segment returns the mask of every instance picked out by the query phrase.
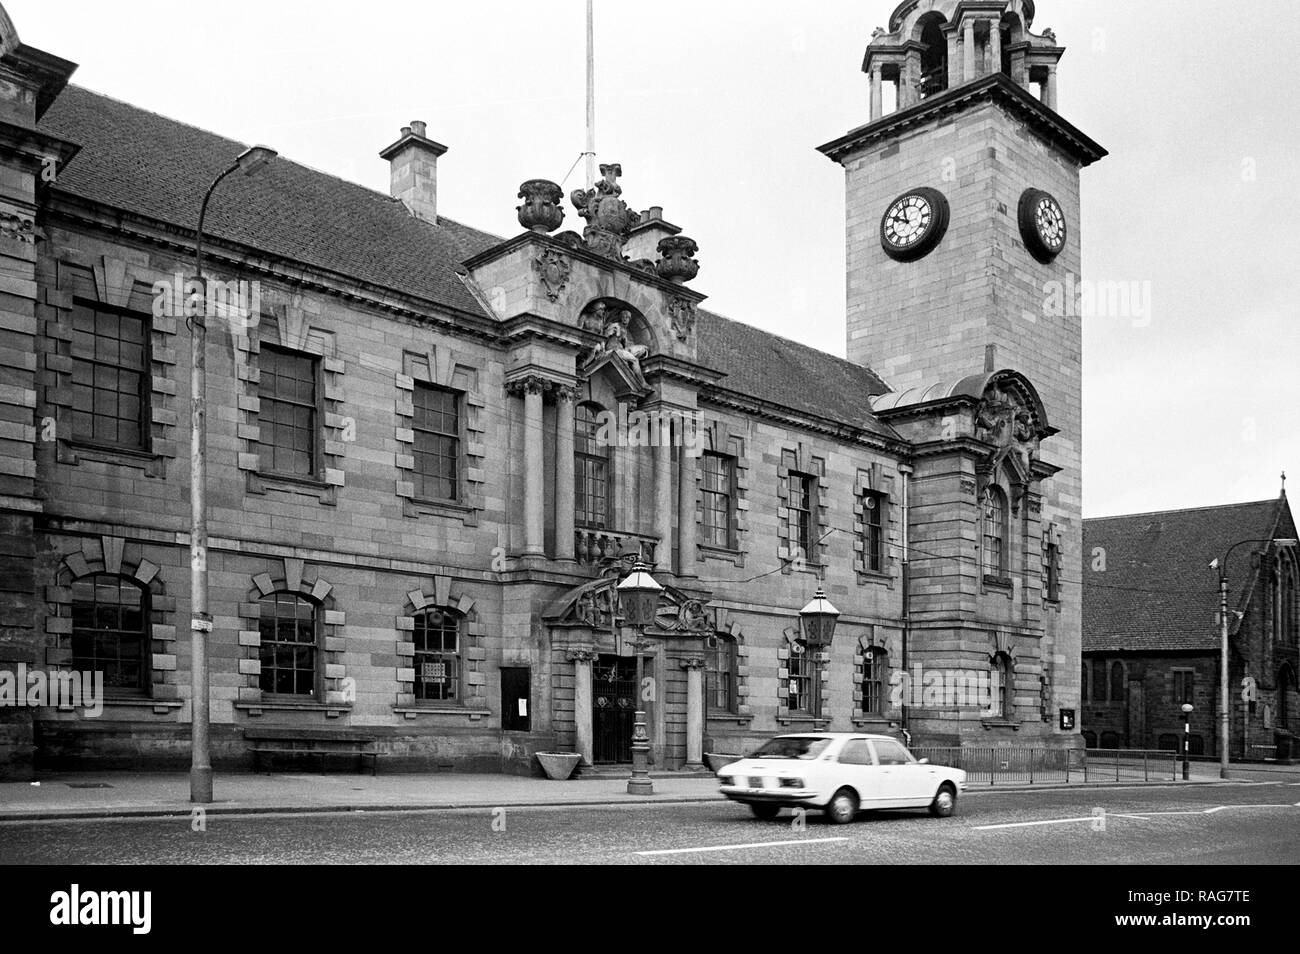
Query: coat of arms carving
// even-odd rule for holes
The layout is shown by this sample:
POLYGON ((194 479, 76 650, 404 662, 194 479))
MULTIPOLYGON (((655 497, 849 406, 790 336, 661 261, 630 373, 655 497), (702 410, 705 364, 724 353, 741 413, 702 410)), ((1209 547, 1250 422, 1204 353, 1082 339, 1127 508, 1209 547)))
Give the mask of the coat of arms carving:
POLYGON ((571 271, 571 264, 565 255, 553 248, 545 248, 533 260, 533 265, 548 299, 553 302, 557 301, 568 281, 571 271))

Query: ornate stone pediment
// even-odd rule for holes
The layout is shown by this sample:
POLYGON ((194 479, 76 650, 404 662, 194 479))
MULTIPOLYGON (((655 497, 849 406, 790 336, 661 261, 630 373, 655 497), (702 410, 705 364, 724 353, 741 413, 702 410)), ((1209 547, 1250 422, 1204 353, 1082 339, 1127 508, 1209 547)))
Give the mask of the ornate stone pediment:
MULTIPOLYGON (((623 616, 617 595, 618 575, 612 574, 577 587, 560 597, 542 616, 551 625, 587 627, 597 632, 607 632, 623 623, 623 616)), ((671 585, 665 585, 654 625, 646 629, 647 637, 666 636, 705 635, 713 632, 712 613, 706 600, 691 597, 671 585)))
POLYGON ((1041 441, 1055 431, 1047 425, 1043 407, 1036 393, 1022 376, 1013 372, 1005 371, 990 375, 975 413, 975 438, 992 446, 977 466, 981 491, 1003 471, 1016 491, 1014 503, 1017 507, 1026 490, 1039 479, 1035 466, 1038 460, 1041 441))

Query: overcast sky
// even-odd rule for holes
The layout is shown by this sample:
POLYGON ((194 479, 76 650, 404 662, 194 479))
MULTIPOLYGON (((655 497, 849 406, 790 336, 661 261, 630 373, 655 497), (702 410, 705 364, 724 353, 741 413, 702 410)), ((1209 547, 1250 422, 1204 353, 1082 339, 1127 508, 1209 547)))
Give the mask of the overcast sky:
MULTIPOLYGON (((1150 315, 1084 322, 1085 512, 1088 516, 1186 507, 1274 497, 1284 468, 1300 487, 1300 106, 1300 59, 1291 48, 1300 34, 1300 2, 1281 0, 1228 4, 1198 0, 1040 0, 1034 30, 1050 25, 1067 49, 1060 71, 1059 111, 1112 154, 1083 173, 1084 279, 1134 282, 1150 291, 1150 315)), ((276 0, 193 2, 5 0, 23 41, 79 63, 75 83, 245 142, 264 142, 291 159, 386 192, 389 170, 376 154, 415 118, 451 150, 439 162, 439 213, 499 235, 514 235, 517 183, 534 176, 563 181, 584 145, 584 5, 582 0, 295 2, 276 0)), ((842 356, 844 352, 844 203, 842 170, 813 147, 867 121, 868 90, 859 66, 871 30, 886 23, 895 1, 618 3, 596 0, 597 150, 601 160, 622 162, 624 197, 638 210, 654 204, 700 243, 701 274, 692 284, 716 311, 842 356)), ((564 183, 566 192, 581 183, 581 166, 564 183)))

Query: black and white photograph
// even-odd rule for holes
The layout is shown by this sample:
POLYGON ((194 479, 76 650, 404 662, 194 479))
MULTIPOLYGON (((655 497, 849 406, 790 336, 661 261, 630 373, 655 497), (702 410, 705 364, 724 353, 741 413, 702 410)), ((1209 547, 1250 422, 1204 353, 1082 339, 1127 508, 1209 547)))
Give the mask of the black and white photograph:
MULTIPOLYGON (((1290 0, 670 0, 647 5, 605 0, 325 0, 4 0, 0 10, 0 865, 29 867, 16 919, 51 936, 180 939, 194 930, 178 892, 180 867, 211 866, 212 913, 283 886, 286 865, 322 886, 346 864, 400 872, 374 903, 406 890, 409 866, 627 866, 863 866, 868 902, 913 887, 900 917, 925 926, 916 888, 958 917, 985 918, 990 894, 961 884, 990 866, 1053 869, 1005 872, 1027 907, 1070 911, 1082 936, 1231 941, 1294 921, 1263 867, 1300 862, 1300 546, 1287 486, 1300 486, 1300 56, 1300 6, 1290 0), (240 866, 242 890, 214 870, 240 866)), ((258 940, 305 939, 278 910, 258 930, 258 940)))

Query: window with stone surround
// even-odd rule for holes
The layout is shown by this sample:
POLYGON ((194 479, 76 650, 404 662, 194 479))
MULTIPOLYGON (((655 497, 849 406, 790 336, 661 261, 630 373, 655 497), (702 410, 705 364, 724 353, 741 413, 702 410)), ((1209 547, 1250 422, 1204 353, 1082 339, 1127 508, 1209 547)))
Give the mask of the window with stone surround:
POLYGON ((1080 670, 1081 682, 1080 700, 1084 702, 1088 701, 1089 675, 1089 664, 1087 660, 1084 660, 1080 670))
POLYGON ((789 512, 787 547, 792 559, 801 557, 811 562, 816 562, 815 510, 816 504, 816 480, 814 476, 793 470, 787 477, 786 505, 789 512))
POLYGON ((791 715, 817 716, 813 709, 814 703, 812 690, 813 658, 804 640, 800 639, 791 642, 789 646, 789 657, 787 661, 788 679, 788 691, 786 701, 786 708, 791 715))
POLYGON ((888 656, 881 647, 868 647, 863 655, 862 670, 862 700, 861 709, 864 715, 873 716, 884 716, 886 709, 887 695, 885 690, 888 680, 888 656))
POLYGON ((318 358, 263 344, 259 364, 260 375, 258 395, 260 404, 258 414, 259 443, 258 450, 262 469, 274 475, 312 478, 317 475, 318 437, 318 358))
POLYGON ((1008 576, 1008 569, 1006 545, 1007 537, 1007 509, 1006 496, 1000 488, 990 485, 985 492, 982 511, 982 537, 981 554, 982 570, 985 576, 1001 580, 1008 576))
POLYGON ((460 497, 462 395, 456 391, 416 381, 412 394, 414 443, 413 448, 416 499, 457 502, 460 497))
POLYGON ((457 702, 461 699, 460 682, 460 652, 463 617, 450 608, 432 607, 415 613, 413 636, 414 643, 415 697, 417 703, 446 702, 457 702))
MULTIPOLYGON (((1194 680, 1194 669, 1172 669, 1173 697, 1172 702, 1176 705, 1193 702, 1194 680)), ((1123 670, 1120 663, 1116 662, 1113 667, 1119 667, 1119 677, 1122 685, 1123 670)))
POLYGON ((1061 558, 1059 545, 1053 537, 1051 531, 1056 529, 1053 526, 1045 536, 1043 548, 1043 598, 1051 602, 1059 602, 1060 596, 1060 566, 1061 558))
POLYGON ((1274 635, 1277 642, 1295 645, 1300 638, 1297 628, 1297 600, 1300 596, 1300 589, 1297 585, 1297 571, 1294 557, 1289 549, 1278 550, 1275 572, 1275 582, 1274 635))
POLYGON ((609 448, 603 445, 600 438, 602 407, 590 402, 582 402, 575 409, 575 436, 574 443, 575 465, 575 526, 589 529, 611 529, 609 483, 609 448))
POLYGON ((72 628, 70 665, 75 670, 85 672, 102 672, 105 690, 110 693, 143 694, 147 691, 151 640, 148 591, 134 581, 117 574, 97 573, 74 581, 72 585, 72 628))
POLYGON ((706 545, 727 549, 734 549, 736 545, 735 524, 735 458, 730 456, 706 450, 701 458, 702 466, 701 482, 702 492, 703 539, 706 545))
POLYGON ((1011 657, 1006 653, 998 652, 991 663, 992 690, 991 697, 992 708, 991 717, 1010 720, 1014 715, 1013 690, 1014 669, 1011 657))
POLYGON ((149 325, 147 318, 129 311, 75 298, 71 310, 71 418, 73 438, 82 442, 140 450, 147 449, 149 437, 149 390, 150 386, 149 325))
POLYGON ((737 657, 735 639, 726 634, 716 633, 707 638, 705 657, 705 687, 707 708, 720 713, 735 713, 737 700, 736 685, 736 671, 737 657))
POLYGON ((888 498, 885 494, 875 491, 864 491, 861 496, 863 537, 863 565, 866 570, 876 573, 884 573, 886 566, 886 535, 888 498))
POLYGON ((297 594, 282 591, 269 594, 260 600, 260 687, 263 693, 273 696, 316 697, 318 681, 318 640, 319 632, 317 608, 315 603, 297 594))

